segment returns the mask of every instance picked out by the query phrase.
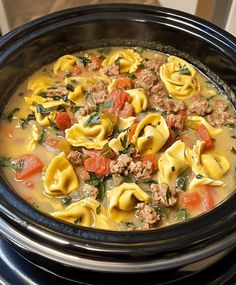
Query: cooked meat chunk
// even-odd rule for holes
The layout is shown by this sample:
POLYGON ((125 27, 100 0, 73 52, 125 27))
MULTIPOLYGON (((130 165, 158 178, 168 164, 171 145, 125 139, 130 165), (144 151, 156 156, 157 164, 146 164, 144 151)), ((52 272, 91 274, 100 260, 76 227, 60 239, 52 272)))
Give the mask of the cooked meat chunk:
POLYGON ((144 66, 149 69, 155 71, 157 73, 159 73, 160 67, 160 66, 164 64, 165 60, 163 58, 157 57, 155 58, 154 58, 145 62, 144 66))
POLYGON ((101 65, 100 59, 98 57, 94 56, 88 66, 88 70, 92 71, 96 71, 96 70, 100 69, 101 65))
POLYGON ((103 67, 102 70, 105 75, 113 77, 118 77, 120 73, 119 70, 119 65, 118 65, 114 63, 106 67, 103 67))
POLYGON ((108 85, 105 81, 101 80, 100 80, 90 88, 89 91, 92 95, 96 102, 101 103, 103 103, 108 95, 107 86, 108 85))
POLYGON ((150 89, 150 95, 153 96, 160 98, 165 97, 169 96, 168 95, 168 93, 163 82, 160 79, 157 84, 153 85, 150 89))
POLYGON ((61 85, 59 86, 55 89, 48 89, 47 94, 47 96, 51 96, 52 97, 57 96, 64 97, 62 96, 67 96, 69 92, 64 85, 61 85))
POLYGON ((206 120, 213 126, 216 127, 220 127, 226 124, 236 124, 236 119, 233 119, 229 113, 225 112, 219 112, 215 111, 210 114, 206 116, 206 120))
POLYGON ((164 99, 157 96, 151 96, 150 101, 151 106, 155 108, 162 109, 164 111, 168 112, 172 112, 174 110, 175 106, 175 104, 173 100, 169 99, 164 99))
POLYGON ((83 192, 86 197, 90 197, 96 199, 99 193, 99 192, 98 188, 95 187, 91 185, 87 184, 85 184, 83 188, 83 192))
POLYGON ((148 161, 147 162, 137 161, 138 162, 131 161, 128 167, 128 169, 134 176, 137 181, 147 181, 151 179, 154 170, 152 166, 152 163, 148 161))
POLYGON ((142 70, 138 73, 136 75, 137 78, 136 79, 134 82, 135 88, 137 88, 141 87, 148 90, 155 84, 157 80, 157 76, 154 75, 152 71, 145 69, 146 70, 142 70))
POLYGON ((179 191, 178 189, 170 186, 164 183, 158 184, 154 184, 154 183, 150 185, 150 188, 152 192, 153 198, 153 200, 167 207, 175 205, 178 199, 178 195, 179 191))
POLYGON ((218 100, 214 102, 215 104, 215 110, 219 112, 223 112, 227 111, 229 106, 227 102, 224 100, 218 100))
MULTIPOLYGON (((94 111, 94 105, 88 102, 85 106, 86 107, 80 108, 80 110, 78 112, 79 115, 82 116, 86 116, 94 111)), ((77 111, 75 114, 76 116, 77 111)))
POLYGON ((175 112, 173 113, 178 113, 178 112, 186 110, 186 106, 184 102, 182 101, 178 101, 175 106, 173 110, 175 112))
POLYGON ((170 122, 172 122, 172 127, 173 127, 178 130, 182 132, 184 129, 185 125, 186 117, 181 114, 169 114, 167 117, 167 121, 170 122))
POLYGON ((196 114, 202 116, 204 116, 212 112, 212 108, 209 104, 205 97, 202 96, 202 95, 198 95, 193 98, 194 100, 194 101, 190 106, 188 110, 188 113, 191 114, 196 114))
POLYGON ((80 166, 84 164, 83 163, 82 154, 78 151, 71 151, 67 156, 68 159, 72 164, 76 166, 80 166))
POLYGON ((129 156, 125 154, 121 154, 116 161, 111 161, 110 166, 110 172, 115 175, 122 175, 120 174, 128 175, 129 171, 128 170, 129 165, 132 160, 133 159, 129 156))
POLYGON ((151 227, 158 223, 161 218, 160 215, 158 215, 154 208, 150 205, 143 203, 138 203, 136 207, 136 211, 135 214, 138 219, 143 222, 143 229, 146 229, 153 228, 151 227))

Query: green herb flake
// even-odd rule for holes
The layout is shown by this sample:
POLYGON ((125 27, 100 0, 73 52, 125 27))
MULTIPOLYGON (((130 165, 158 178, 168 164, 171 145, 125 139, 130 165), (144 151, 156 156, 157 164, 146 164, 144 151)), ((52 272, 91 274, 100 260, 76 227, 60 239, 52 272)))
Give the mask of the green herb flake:
POLYGON ((183 221, 187 220, 190 216, 190 215, 187 210, 188 209, 183 208, 179 210, 178 210, 176 214, 175 220, 183 221))
POLYGON ((99 205, 96 209, 96 214, 99 215, 101 210, 101 205, 99 205))
POLYGON ((23 170, 24 166, 24 160, 20 160, 20 161, 16 163, 14 162, 12 162, 12 166, 11 164, 12 169, 16 171, 17 172, 21 172, 23 170))
POLYGON ((112 48, 106 47, 108 48, 102 48, 97 50, 101 55, 106 56, 110 53, 111 49, 112 48))
POLYGON ((2 157, 4 156, 0 157, 0 167, 4 167, 11 166, 12 162, 11 163, 11 158, 9 157, 2 157))
POLYGON ((236 154, 236 150, 235 147, 232 147, 230 151, 234 154, 236 154))
POLYGON ((107 178, 108 180, 108 177, 106 177, 98 178, 95 173, 91 172, 89 172, 90 178, 86 180, 85 179, 85 183, 93 186, 97 188, 98 188, 98 195, 96 199, 100 201, 102 201, 104 199, 105 195, 105 187, 104 183, 107 178))
POLYGON ((120 65, 120 61, 122 58, 123 57, 119 57, 113 62, 117 65, 120 65))
POLYGON ((36 120, 35 114, 31 113, 33 114, 29 114, 26 119, 22 118, 21 117, 19 122, 22 129, 25 129, 28 125, 29 121, 34 120, 36 120))
POLYGON ((46 131, 44 127, 37 142, 40 144, 43 144, 46 140, 46 131))
POLYGON ((49 109, 45 109, 42 104, 38 104, 34 102, 33 104, 36 108, 37 113, 44 114, 42 115, 47 115, 51 113, 53 110, 49 109))
POLYGON ((72 91, 73 93, 74 89, 74 86, 72 84, 68 83, 66 86, 66 88, 68 91, 72 91))
POLYGON ((74 224, 81 224, 82 220, 82 217, 78 217, 74 222, 74 224))
POLYGON ((13 122, 12 121, 14 114, 20 110, 20 108, 14 108, 8 115, 3 118, 7 119, 9 122, 13 122))
POLYGON ((180 75, 186 75, 190 76, 191 74, 190 70, 188 69, 186 65, 180 66, 180 69, 175 72, 179 72, 180 75))
POLYGON ((90 62, 91 64, 91 61, 88 57, 80 56, 78 58, 80 62, 81 62, 84 67, 88 65, 90 62))
POLYGON ((120 142, 123 148, 125 149, 127 146, 126 147, 127 143, 127 134, 126 136, 125 134, 123 139, 121 138, 120 137, 120 142))
POLYGON ((98 112, 94 112, 96 113, 91 114, 88 119, 84 124, 84 126, 91 126, 97 124, 101 123, 100 122, 100 116, 98 112))
POLYGON ((182 190, 183 191, 185 191, 186 187, 186 178, 184 177, 179 176, 181 177, 177 177, 176 182, 176 187, 182 190))
POLYGON ((231 128, 235 128, 236 126, 236 124, 232 123, 226 123, 224 126, 231 128))
POLYGON ((62 199, 62 204, 66 206, 69 206, 72 202, 72 197, 71 196, 67 196, 62 199))

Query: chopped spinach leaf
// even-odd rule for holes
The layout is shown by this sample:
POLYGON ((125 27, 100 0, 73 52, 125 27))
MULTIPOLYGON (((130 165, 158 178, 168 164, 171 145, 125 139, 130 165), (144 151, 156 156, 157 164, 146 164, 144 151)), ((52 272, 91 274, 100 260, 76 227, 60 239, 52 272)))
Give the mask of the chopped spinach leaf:
POLYGON ((176 182, 176 187, 182 190, 183 191, 185 191, 186 187, 186 178, 184 177, 177 177, 176 182))
POLYGON ((236 154, 236 150, 235 147, 232 147, 230 151, 234 154, 236 154))
POLYGON ((66 88, 68 91, 72 91, 73 93, 74 89, 74 86, 72 84, 68 83, 66 86, 66 88))
POLYGON ((182 75, 191 75, 191 73, 189 69, 188 69, 186 65, 181 66, 180 64, 180 69, 174 72, 178 72, 182 75))
POLYGON ((9 157, 2 157, 4 156, 0 157, 0 167, 4 167, 11 166, 12 162, 11 163, 11 158, 9 157))
POLYGON ((22 118, 20 118, 20 119, 19 123, 20 121, 20 127, 21 125, 22 129, 25 129, 27 126, 29 122, 29 121, 37 119, 36 118, 34 113, 32 113, 28 115, 26 119, 22 118))
POLYGON ((21 172, 23 170, 24 166, 24 162, 25 161, 21 160, 20 161, 16 163, 14 162, 12 162, 12 166, 11 164, 12 169, 16 171, 17 172, 21 172))
POLYGON ((43 144, 46 140, 46 131, 44 127, 37 142, 40 144, 43 144))
POLYGON ((156 204, 152 205, 152 206, 159 216, 163 219, 165 219, 166 215, 164 208, 165 207, 163 207, 159 204, 156 204))
POLYGON ((108 47, 106 48, 102 48, 97 50, 101 55, 106 56, 108 55, 111 50, 112 49, 108 47))
POLYGON ((122 58, 123 57, 119 57, 113 62, 117 65, 120 65, 120 61, 122 58))
POLYGON ((46 115, 51 113, 53 110, 49 109, 45 109, 42 104, 38 104, 34 102, 33 104, 36 108, 36 110, 38 113, 46 115))
POLYGON ((218 96, 219 95, 213 95, 211 96, 206 98, 207 101, 209 101, 214 98, 218 96))
POLYGON ((167 189, 166 194, 166 199, 168 206, 169 204, 169 200, 171 197, 171 193, 169 189, 167 189))
POLYGON ((86 180, 85 179, 85 183, 93 186, 98 188, 99 192, 97 198, 97 200, 102 201, 104 199, 105 193, 105 187, 104 183, 105 179, 109 178, 108 177, 98 178, 95 173, 91 172, 89 172, 90 178, 86 180))
POLYGON ((236 126, 236 124, 232 123, 227 123, 224 125, 230 128, 235 128, 236 126))
POLYGON ((72 203, 73 200, 71 196, 67 196, 62 199, 62 203, 63 205, 68 206, 72 203))
POLYGON ((87 64, 91 63, 91 61, 88 57, 80 56, 78 58, 80 62, 81 62, 83 66, 87 66, 87 64))
POLYGON ((190 215, 187 210, 188 209, 183 208, 179 210, 178 210, 176 214, 175 220, 179 220, 183 221, 187 220, 190 216, 190 215))
POLYGON ((96 209, 96 213, 97 215, 100 214, 101 206, 100 204, 96 209))
POLYGON ((120 140, 121 144, 124 149, 128 146, 126 146, 127 144, 127 135, 125 135, 123 139, 121 137, 120 140))
POLYGON ((100 116, 98 112, 94 112, 96 113, 91 114, 88 119, 84 124, 84 126, 92 126, 92 125, 100 123, 100 116))
POLYGON ((120 151, 119 150, 119 154, 129 154, 133 152, 135 148, 135 145, 131 143, 132 144, 130 144, 124 149, 120 151))
POLYGON ((135 74, 126 73, 125 75, 132 80, 136 79, 137 78, 135 74))
POLYGON ((20 110, 20 108, 14 108, 6 117, 5 115, 5 120, 6 118, 9 122, 13 122, 12 121, 14 114, 20 110))
POLYGON ((74 222, 76 224, 80 224, 82 221, 82 217, 78 217, 74 222))

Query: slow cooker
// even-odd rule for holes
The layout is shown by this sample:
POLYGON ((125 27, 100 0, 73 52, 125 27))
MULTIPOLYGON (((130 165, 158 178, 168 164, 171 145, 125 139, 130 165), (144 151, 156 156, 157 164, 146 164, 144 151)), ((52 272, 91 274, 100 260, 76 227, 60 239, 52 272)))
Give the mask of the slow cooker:
MULTIPOLYGON (((98 278, 97 284, 103 284, 104 276, 109 276, 110 284, 117 284, 116 276, 131 277, 138 285, 142 279, 144 284, 161 284, 188 277, 216 265, 230 255, 230 279, 235 273, 235 259, 233 254, 236 242, 236 191, 218 206, 205 214, 178 224, 150 231, 117 232, 81 227, 57 220, 41 212, 17 196, 1 172, 0 199, 2 248, 20 255, 24 263, 27 260, 36 267, 61 277, 77 281, 83 276, 88 276, 94 273, 98 278), (9 244, 11 249, 5 249, 9 244)), ((1 111, 17 85, 36 69, 54 60, 61 55, 84 49, 112 46, 138 46, 181 56, 196 66, 215 82, 220 90, 226 95, 235 108, 236 76, 236 38, 210 23, 185 13, 169 9, 142 5, 126 4, 105 4, 70 9, 51 14, 28 23, 12 31, 0 39, 0 69, 1 111)), ((91 281, 82 284, 96 284, 91 281)))

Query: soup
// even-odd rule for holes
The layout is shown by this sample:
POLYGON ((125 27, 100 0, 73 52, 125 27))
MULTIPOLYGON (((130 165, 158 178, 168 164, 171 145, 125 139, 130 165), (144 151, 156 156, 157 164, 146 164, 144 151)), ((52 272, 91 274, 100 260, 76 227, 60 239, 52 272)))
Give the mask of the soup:
POLYGON ((83 226, 115 230, 141 230, 154 229, 186 220, 212 209, 231 194, 235 185, 236 139, 235 129, 236 123, 234 111, 225 98, 210 80, 189 63, 178 57, 139 48, 115 48, 82 51, 72 55, 68 54, 59 58, 53 63, 40 69, 19 87, 6 105, 1 119, 0 164, 11 185, 20 196, 40 210, 58 219, 83 226))

